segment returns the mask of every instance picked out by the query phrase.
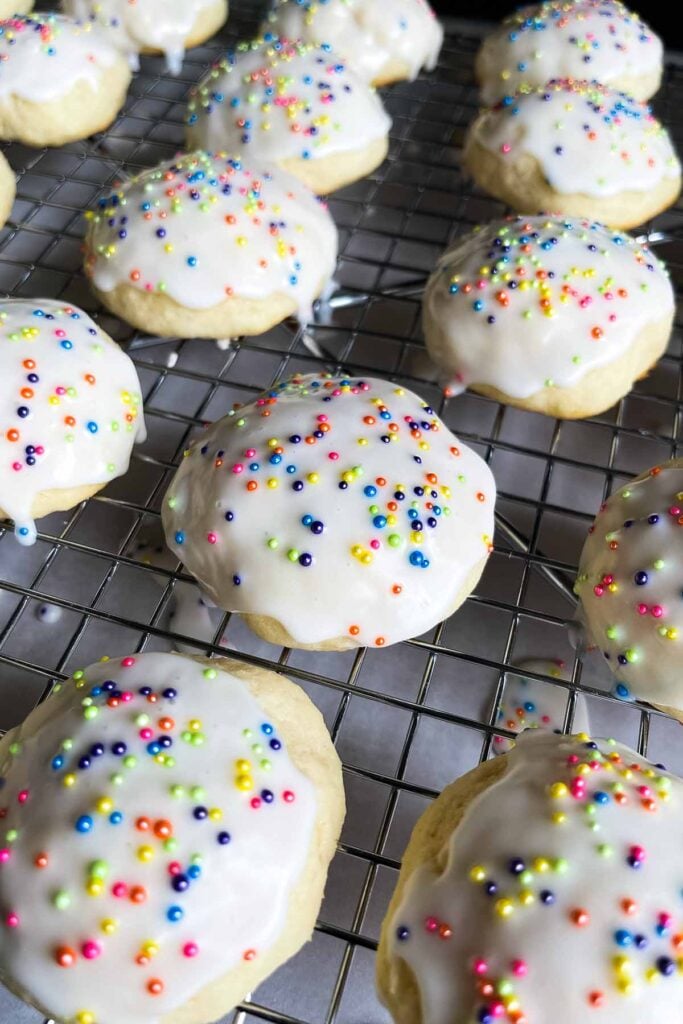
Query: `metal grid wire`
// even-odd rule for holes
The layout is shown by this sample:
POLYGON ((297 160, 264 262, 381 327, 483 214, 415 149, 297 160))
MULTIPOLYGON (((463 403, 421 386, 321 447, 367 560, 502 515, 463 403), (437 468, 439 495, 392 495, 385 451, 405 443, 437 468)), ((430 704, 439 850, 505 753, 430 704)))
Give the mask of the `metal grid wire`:
MULTIPOLYGON (((452 28, 435 74, 385 92, 394 125, 389 159, 374 175, 335 195, 330 204, 342 238, 337 294, 306 333, 291 323, 225 351, 206 341, 163 342, 140 335, 98 309, 81 275, 82 213, 112 181, 171 156, 182 143, 182 116, 187 90, 223 45, 254 34, 259 12, 256 3, 236 1, 225 36, 189 54, 179 79, 166 76, 161 60, 145 59, 124 111, 106 135, 56 151, 10 146, 4 151, 18 175, 18 197, 11 222, 0 234, 0 289, 14 296, 61 297, 88 309, 128 349, 139 367, 150 438, 135 454, 130 473, 85 505, 42 521, 36 547, 21 550, 7 528, 0 528, 0 727, 11 728, 48 692, 52 682, 107 653, 168 649, 182 639, 188 651, 222 653, 226 644, 248 662, 284 671, 304 687, 322 711, 344 762, 349 812, 314 941, 224 1021, 234 1024, 387 1024, 373 990, 373 951, 406 839, 417 817, 444 784, 490 755, 497 705, 521 657, 563 657, 571 668, 571 682, 535 676, 560 689, 566 701, 565 729, 571 729, 577 693, 584 692, 595 733, 613 735, 681 771, 677 726, 663 715, 610 699, 599 659, 577 656, 572 642, 575 607, 571 586, 586 528, 602 499, 631 475, 677 453, 683 397, 680 321, 668 353, 649 377, 607 414, 585 421, 565 423, 512 409, 470 393, 444 404, 424 351, 419 327, 420 286, 445 244, 474 224, 502 214, 502 207, 471 188, 459 170, 459 146, 477 105, 471 72, 477 39, 452 28), (190 581, 177 564, 141 565, 137 544, 159 544, 160 501, 182 451, 204 422, 217 418, 288 373, 311 370, 381 375, 405 383, 430 401, 453 430, 491 463, 500 491, 495 551, 478 590, 453 618, 420 638, 385 651, 317 654, 276 649, 254 638, 236 617, 217 622, 213 642, 194 643, 173 631, 174 589, 190 581), (38 619, 45 603, 61 611, 58 621, 38 619)), ((658 103, 659 114, 683 143, 683 71, 669 65, 658 103)), ((669 262, 676 284, 683 286, 683 210, 673 210, 655 224, 668 240, 658 251, 669 262)), ((41 1016, 6 996, 0 998, 0 1019, 16 1024, 40 1024, 41 1016)))

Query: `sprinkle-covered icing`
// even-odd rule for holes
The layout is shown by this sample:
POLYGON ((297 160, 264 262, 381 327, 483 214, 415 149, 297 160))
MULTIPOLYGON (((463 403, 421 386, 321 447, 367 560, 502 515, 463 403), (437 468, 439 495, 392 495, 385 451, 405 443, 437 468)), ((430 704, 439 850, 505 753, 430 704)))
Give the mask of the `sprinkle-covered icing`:
POLYGON ((344 638, 359 645, 383 646, 424 632, 451 611, 456 598, 490 550, 496 489, 489 468, 474 452, 459 443, 425 402, 406 389, 380 380, 318 377, 310 374, 284 382, 212 426, 186 454, 164 501, 163 516, 168 544, 221 608, 273 617, 301 644, 344 638))
POLYGON ((656 75, 662 66, 663 48, 661 41, 638 17, 617 0, 551 0, 536 6, 524 7, 509 16, 485 42, 478 61, 483 103, 492 104, 502 97, 525 89, 542 86, 551 78, 592 79, 609 86, 624 79, 656 75))
POLYGON ((512 164, 526 153, 536 159, 546 180, 559 193, 595 196, 613 196, 625 191, 647 191, 658 186, 663 180, 680 177, 680 165, 667 131, 655 117, 648 106, 598 84, 567 80, 555 80, 529 93, 508 97, 477 120, 472 129, 474 141, 512 164))
POLYGON ((87 82, 94 91, 101 86, 103 73, 121 59, 118 52, 101 33, 88 24, 77 23, 69 18, 55 14, 36 15, 32 16, 15 16, 0 23, 0 100, 14 96, 36 103, 53 101, 64 96, 79 82, 87 82))
POLYGON ((126 473, 133 443, 145 437, 139 381, 132 361, 115 343, 102 334, 83 311, 55 300, 18 300, 0 302, 0 378, 2 385, 0 428, 0 508, 15 521, 15 534, 22 544, 32 544, 37 534, 31 511, 38 493, 54 489, 78 488, 106 482, 126 473))
POLYGON ((434 70, 443 42, 443 30, 426 0, 278 0, 267 22, 267 29, 285 38, 329 43, 359 76, 369 82, 379 78, 389 62, 399 62, 405 66, 411 79, 416 78, 422 68, 434 70))
POLYGON ((426 322, 438 325, 438 332, 426 331, 430 354, 449 378, 448 384, 453 394, 471 384, 486 384, 516 398, 526 398, 548 387, 572 387, 590 371, 621 358, 647 325, 665 321, 674 308, 674 292, 665 267, 647 247, 628 235, 579 218, 517 217, 493 222, 459 242, 442 257, 426 288, 424 302, 426 322))
POLYGON ((123 283, 146 293, 165 295, 188 309, 209 309, 232 297, 266 299, 275 294, 287 294, 295 301, 302 319, 310 318, 311 306, 336 266, 337 232, 329 212, 306 187, 280 169, 245 168, 237 158, 196 152, 168 161, 126 182, 119 190, 101 200, 91 220, 86 240, 86 272, 98 289, 107 293, 123 283))
POLYGON ((351 151, 357 151, 386 136, 392 124, 378 96, 337 57, 327 44, 319 45, 286 42, 270 35, 252 43, 244 43, 217 62, 191 92, 186 121, 191 145, 211 151, 223 150, 259 160, 278 162, 291 158, 311 160, 351 151))
POLYGON ((638 699, 683 709, 683 684, 680 673, 683 636, 683 595, 680 565, 683 552, 683 460, 674 460, 651 469, 617 491, 604 503, 590 531, 582 553, 575 589, 581 600, 590 631, 616 678, 616 695, 624 699, 638 699))
POLYGON ((0 806, 2 810, 0 862, 0 959, 1 971, 65 1024, 156 1024, 233 968, 263 955, 282 934, 291 891, 306 864, 317 807, 312 783, 293 765, 278 729, 241 680, 221 670, 170 654, 148 654, 102 662, 78 673, 2 742, 0 806))
POLYGON ((165 54, 172 74, 180 74, 186 42, 199 18, 217 4, 217 0, 138 0, 63 0, 65 9, 79 19, 94 21, 105 28, 117 48, 128 55, 133 65, 137 67, 137 54, 146 49, 156 50, 165 54))
MULTIPOLYGON (((520 733, 527 730, 538 730, 556 733, 562 733, 568 706, 569 690, 516 673, 508 673, 505 680, 504 691, 496 715, 496 725, 514 733, 520 733)), ((520 673, 527 671, 566 681, 572 677, 569 668, 562 659, 524 659, 517 667, 520 673)), ((590 732, 586 700, 581 694, 577 694, 571 728, 573 732, 590 732)), ((492 748, 495 754, 507 753, 514 745, 514 741, 505 736, 493 735, 492 748)))
POLYGON ((511 754, 505 776, 473 800, 447 846, 445 870, 438 876, 426 865, 413 872, 389 929, 390 954, 408 963, 420 989, 423 1024, 454 1024, 455 1020, 488 1024, 577 1024, 594 1020, 603 1024, 642 1024, 646 1021, 677 1021, 683 1001, 681 962, 683 903, 679 846, 683 840, 683 782, 613 741, 590 741, 585 737, 564 738, 538 733, 521 737, 511 754))

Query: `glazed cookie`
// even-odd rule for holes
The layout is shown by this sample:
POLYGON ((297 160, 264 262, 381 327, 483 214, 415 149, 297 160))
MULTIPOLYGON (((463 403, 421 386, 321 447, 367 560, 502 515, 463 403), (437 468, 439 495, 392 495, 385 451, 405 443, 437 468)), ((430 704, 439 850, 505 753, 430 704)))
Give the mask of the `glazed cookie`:
MULTIPOLYGON (((520 674, 527 671, 557 679, 568 681, 571 677, 567 664, 561 659, 532 658, 521 661, 517 667, 519 672, 506 674, 503 694, 496 713, 496 725, 516 734, 529 730, 549 731, 557 734, 562 733, 568 706, 569 692, 564 688, 520 674)), ((577 694, 572 722, 573 732, 590 732, 587 705, 583 694, 577 694)), ((492 748, 495 754, 507 753, 514 745, 514 741, 507 737, 495 734, 492 741, 492 748)))
POLYGON ((616 678, 615 692, 620 698, 642 700, 658 706, 683 721, 683 680, 681 676, 681 645, 683 641, 683 596, 679 563, 683 555, 683 459, 668 461, 644 473, 616 492, 604 503, 591 529, 582 553, 575 590, 580 598, 588 629, 616 678))
POLYGON ((243 156, 248 162, 271 163, 291 173, 318 194, 326 194, 371 173, 384 159, 388 150, 388 132, 392 124, 377 94, 324 45, 292 43, 269 36, 251 43, 245 43, 217 62, 191 92, 187 118, 187 135, 190 148, 227 152, 243 156))
POLYGON ((21 544, 32 545, 36 538, 35 520, 56 511, 67 510, 101 490, 106 484, 127 471, 133 444, 145 438, 139 380, 132 361, 84 312, 61 301, 19 299, 0 302, 0 423, 0 515, 14 519, 16 536, 21 544))
POLYGON ((13 171, 2 152, 0 152, 0 228, 4 226, 10 216, 16 193, 16 179, 13 171))
POLYGON ((683 781, 612 740, 591 741, 584 735, 570 738, 538 733, 521 737, 512 753, 484 764, 446 788, 418 822, 405 853, 397 888, 383 926, 377 962, 379 992, 398 1024, 453 1024, 467 1021, 540 1024, 634 1024, 677 1020, 683 1000, 683 974, 680 969, 681 872, 678 851, 683 840, 683 781))
POLYGON ((540 88, 510 98, 482 113, 470 128, 465 142, 464 163, 479 186, 524 214, 547 210, 572 216, 583 216, 624 229, 638 225, 674 204, 682 187, 680 165, 668 134, 647 106, 596 83, 556 80, 540 88))
POLYGON ((120 51, 127 55, 132 66, 137 70, 139 53, 164 54, 170 71, 174 74, 180 74, 185 50, 206 42, 222 27, 228 16, 228 0, 121 0, 61 0, 66 11, 81 19, 94 21, 105 28, 120 51))
POLYGON ((492 474, 481 458, 456 440, 423 399, 385 380, 306 376, 279 383, 255 401, 213 425, 186 454, 163 503, 163 520, 168 544, 219 607, 242 613, 257 634, 270 642, 299 648, 341 650, 370 645, 382 647, 423 633, 454 612, 476 586, 491 548, 495 491, 492 474))
POLYGON ((201 1024, 217 1020, 310 939, 344 814, 341 766, 320 714, 301 689, 279 675, 232 661, 193 659, 171 654, 145 654, 103 661, 77 673, 0 742, 2 833, 0 900, 5 925, 0 931, 0 973, 5 984, 48 1016, 64 1023, 201 1024))
POLYGON ((0 23, 0 139, 19 141, 30 146, 57 146, 87 137, 109 127, 124 103, 131 75, 127 62, 101 32, 88 23, 83 24, 55 13, 32 16, 17 16, 0 23))
POLYGON ((584 418, 611 408, 646 373, 668 347, 676 302, 667 270, 647 247, 622 233, 582 219, 538 217, 500 220, 478 229, 445 253, 427 284, 423 305, 424 335, 429 354, 443 374, 448 394, 456 394, 469 387, 498 401, 561 418, 584 418))
POLYGON ((304 185, 279 169, 245 168, 239 160, 197 152, 166 162, 126 182, 118 191, 101 200, 91 219, 85 242, 85 271, 101 301, 116 314, 142 330, 162 336, 225 338, 259 334, 293 314, 306 321, 311 317, 313 301, 326 289, 336 266, 337 232, 329 212, 304 185))
POLYGON ((33 8, 34 4, 34 0, 0 0, 0 19, 5 19, 10 18, 14 15, 19 14, 28 14, 33 8))
POLYGON ((521 8, 506 19, 497 30, 484 41, 476 61, 476 74, 480 83, 483 102, 488 105, 516 92, 543 86, 552 78, 591 79, 645 102, 659 89, 663 67, 663 48, 661 40, 637 16, 617 0, 576 0, 572 4, 562 0, 552 0, 535 6, 521 8))
POLYGON ((377 86, 403 80, 415 80, 423 67, 430 71, 435 68, 443 42, 444 32, 427 0, 276 0, 274 8, 266 23, 265 30, 290 39, 300 39, 311 43, 329 43, 359 76, 377 86))

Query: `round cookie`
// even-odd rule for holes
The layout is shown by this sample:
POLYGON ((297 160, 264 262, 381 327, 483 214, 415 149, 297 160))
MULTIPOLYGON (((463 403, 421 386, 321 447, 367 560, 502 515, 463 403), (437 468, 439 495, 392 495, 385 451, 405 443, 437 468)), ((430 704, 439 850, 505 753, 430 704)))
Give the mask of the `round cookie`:
POLYGON ((668 133, 648 107, 596 83, 555 80, 540 88, 508 98, 480 115, 467 132, 463 162, 479 186, 522 213, 550 210, 557 214, 586 217, 623 229, 642 223, 674 204, 682 187, 680 165, 668 133))
POLYGON ((7 19, 16 14, 28 14, 33 8, 34 4, 34 0, 0 0, 0 19, 7 19))
POLYGON ((279 169, 248 168, 232 157, 196 152, 168 161, 129 180, 118 191, 100 200, 97 211, 91 214, 85 241, 85 272, 100 300, 113 312, 140 329, 161 336, 224 338, 260 334, 293 314, 306 321, 311 318, 313 301, 326 289, 337 263, 337 231, 328 211, 305 186, 279 169))
POLYGON ((645 102, 659 89, 663 67, 663 46, 659 37, 619 0, 577 0, 570 4, 562 0, 551 1, 521 8, 511 15, 484 42, 476 59, 476 75, 481 87, 482 102, 490 106, 507 95, 541 86, 552 78, 591 79, 645 102))
MULTIPOLYGON (((503 693, 496 714, 496 726, 517 734, 529 730, 549 731, 558 734, 562 733, 568 704, 569 692, 562 687, 528 677, 521 674, 510 672, 506 674, 503 693)), ((517 665, 519 672, 529 671, 552 678, 569 681, 571 677, 567 664, 561 659, 530 658, 522 661, 517 665)), ((583 694, 577 694, 571 730, 576 733, 590 732, 587 704, 583 694)), ((505 736, 494 734, 492 741, 492 751, 497 754, 507 753, 514 747, 515 741, 505 736)))
POLYGON ((540 216, 503 219, 477 229, 446 252, 428 282, 423 301, 424 336, 429 354, 441 371, 450 395, 469 388, 505 403, 560 418, 581 418, 598 414, 614 405, 667 349, 675 308, 674 292, 665 267, 647 247, 627 235, 581 219, 540 216))
POLYGON ((386 158, 391 122, 378 96, 325 45, 292 43, 270 36, 241 46, 218 61, 191 92, 186 119, 188 146, 213 152, 224 151, 243 157, 247 162, 270 163, 290 172, 319 195, 331 192, 371 173, 386 158))
POLYGON ((128 56, 133 67, 137 70, 139 53, 164 54, 171 74, 180 74, 185 50, 202 44, 213 37, 226 21, 228 14, 228 0, 116 0, 61 0, 67 12, 83 20, 89 19, 104 27, 111 36, 113 44, 128 56))
POLYGON ((616 678, 615 694, 625 700, 644 700, 659 707, 683 721, 683 681, 681 677, 681 645, 683 641, 683 597, 679 562, 683 555, 683 460, 677 459, 662 464, 642 474, 613 494, 603 505, 591 528, 582 553, 575 590, 579 597, 588 629, 616 678))
POLYGON ((103 661, 77 673, 0 742, 3 817, 0 886, 4 925, 0 932, 0 972, 6 985, 47 1015, 67 1024, 88 1024, 115 1019, 130 1024, 205 1024, 218 1019, 310 939, 344 814, 341 766, 320 714, 301 689, 279 675, 232 661, 193 659, 171 654, 144 654, 103 661))
POLYGON ((55 300, 16 299, 0 302, 0 516, 14 519, 17 539, 25 546, 36 542, 35 519, 75 506, 127 471, 133 443, 144 440, 145 434, 139 381, 132 361, 82 310, 55 300))
POLYGON ((2 152, 0 152, 0 228, 4 226, 10 216, 16 194, 16 179, 13 171, 6 158, 2 152))
POLYGON ((384 85, 403 80, 415 80, 423 67, 431 72, 435 68, 443 42, 444 32, 427 0, 277 0, 263 29, 285 38, 330 44, 356 74, 376 86, 384 85))
POLYGON ((31 16, 15 17, 0 23, 0 138, 38 147, 60 145, 85 138, 109 127, 124 103, 131 75, 127 62, 101 32, 88 23, 80 23, 56 13, 31 16))
POLYGON ((495 494, 493 475, 480 457, 459 443, 427 404, 410 391, 382 380, 305 375, 281 382, 252 402, 213 425, 185 455, 164 500, 162 514, 167 543, 221 609, 240 612, 258 635, 273 643, 307 649, 342 650, 368 645, 382 647, 423 633, 454 612, 476 586, 491 548, 495 494))
POLYGON ((603 1024, 636 1024, 677 1019, 683 999, 683 973, 679 970, 681 880, 678 850, 683 839, 683 781, 613 741, 535 733, 522 736, 510 754, 485 763, 448 787, 418 821, 404 856, 399 881, 383 925, 377 961, 378 991, 398 1024, 451 1024, 456 1021, 544 1024, 575 1024, 598 1020, 603 1024))

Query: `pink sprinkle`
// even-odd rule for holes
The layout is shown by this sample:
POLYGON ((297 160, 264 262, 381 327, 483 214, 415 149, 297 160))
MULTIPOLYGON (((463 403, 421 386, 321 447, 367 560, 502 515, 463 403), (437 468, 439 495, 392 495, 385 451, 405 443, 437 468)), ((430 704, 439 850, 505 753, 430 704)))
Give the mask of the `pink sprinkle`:
POLYGON ((436 918, 432 917, 428 917, 425 922, 425 927, 428 932, 432 933, 436 931, 438 927, 438 922, 436 918))
POLYGON ((328 454, 328 458, 333 461, 337 461, 339 458, 339 453, 335 451, 328 454))
POLYGON ((66 333, 65 331, 61 329, 56 329, 55 333, 57 337, 62 338, 66 337, 66 333))
POLYGON ((37 445, 39 446, 35 446, 35 452, 39 455, 40 455, 44 454, 45 448, 41 445, 37 445))
POLYGON ((235 464, 232 468, 232 472, 236 474, 240 474, 244 471, 244 467, 243 464, 235 464))
POLYGON ((97 959, 101 954, 102 950, 100 945, 96 941, 89 940, 82 944, 82 954, 86 959, 91 960, 97 959))
POLYGON ((119 699, 123 702, 127 703, 133 700, 134 694, 130 691, 123 691, 119 699))
POLYGON ((132 667, 135 663, 136 658, 132 657, 127 657, 121 660, 121 666, 125 668, 132 667))
POLYGON ((182 867, 180 863, 176 861, 169 863, 168 869, 169 873, 174 876, 182 872, 182 867))
POLYGON ((22 467, 21 463, 15 462, 12 464, 12 468, 16 471, 21 471, 22 467))
POLYGON ((56 390, 56 394, 61 395, 59 396, 66 394, 66 390, 63 386, 59 386, 54 390, 56 390))
POLYGON ((282 794, 283 799, 286 803, 290 803, 294 802, 295 798, 295 794, 290 790, 285 790, 282 794))
POLYGON ((662 606, 658 605, 654 605, 651 610, 651 614, 656 618, 660 618, 663 614, 663 610, 662 606))
POLYGON ((374 539, 370 542, 370 547, 374 550, 378 550, 380 547, 380 543, 378 540, 374 539))
POLYGON ((488 970, 488 965, 485 960, 480 958, 474 961, 473 967, 474 973, 481 976, 486 974, 488 970))
POLYGON ((6 922, 7 926, 13 928, 18 927, 20 920, 18 915, 14 912, 9 912, 6 918, 6 922))
POLYGON ((154 734, 152 728, 146 727, 141 729, 139 734, 141 739, 145 741, 151 740, 154 734))
POLYGON ((256 455, 256 450, 252 448, 245 451, 245 457, 248 458, 254 458, 256 455))
POLYGON ((197 956, 199 952, 199 948, 196 944, 192 942, 187 942, 183 947, 183 953, 185 957, 192 958, 197 956))
POLYGON ((250 802, 251 807, 255 810, 258 810, 261 806, 261 799, 258 797, 253 797, 250 802))
POLYGON ((523 977, 527 975, 528 969, 526 962, 522 960, 516 960, 512 962, 512 970, 513 974, 517 977, 523 977))
POLYGON ((647 614, 648 609, 646 604, 645 604, 640 603, 637 607, 639 615, 643 615, 647 614))
POLYGON ((128 890, 126 885, 122 882, 116 882, 112 887, 112 895, 117 898, 124 898, 127 894, 128 890))
POLYGON ((216 534, 212 532, 211 532, 207 534, 207 541, 212 545, 217 543, 217 539, 218 539, 216 534))
POLYGON ((24 804, 28 800, 29 796, 29 790, 23 790, 19 792, 17 799, 20 804, 24 804))
POLYGON ((505 143, 501 146, 501 150, 503 154, 508 154, 511 150, 511 145, 507 143, 505 143))
POLYGON ((325 414, 321 414, 317 416, 317 421, 320 422, 327 422, 329 417, 325 414))
POLYGON ((8 848, 0 849, 0 863, 7 863, 11 856, 11 852, 8 848))

